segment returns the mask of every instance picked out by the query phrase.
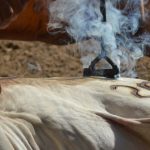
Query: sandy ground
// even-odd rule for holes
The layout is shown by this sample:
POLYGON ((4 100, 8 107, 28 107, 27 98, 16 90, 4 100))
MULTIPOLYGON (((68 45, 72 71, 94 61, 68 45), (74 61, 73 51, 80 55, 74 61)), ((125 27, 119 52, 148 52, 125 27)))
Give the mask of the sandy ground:
MULTIPOLYGON (((20 42, 14 41, 16 42, 8 41, 0 41, 0 76, 7 76, 28 77, 49 77, 58 76, 56 77, 63 76, 81 76, 82 74, 82 65, 80 61, 80 57, 79 53, 75 50, 74 50, 72 46, 62 46, 64 47, 52 46, 52 45, 39 42, 20 42)), ((140 59, 138 63, 137 64, 137 70, 139 78, 150 80, 150 57, 145 57, 141 59, 140 59)))

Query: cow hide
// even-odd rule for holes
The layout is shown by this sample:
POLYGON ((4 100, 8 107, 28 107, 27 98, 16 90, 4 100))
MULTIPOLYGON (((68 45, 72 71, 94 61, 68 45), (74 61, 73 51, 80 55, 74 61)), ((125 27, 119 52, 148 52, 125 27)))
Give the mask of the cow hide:
POLYGON ((72 78, 68 79, 62 78, 40 79, 6 79, 0 78, 0 150, 80 150, 149 150, 150 148, 150 83, 142 80, 135 79, 121 78, 118 80, 110 80, 103 78, 72 78))

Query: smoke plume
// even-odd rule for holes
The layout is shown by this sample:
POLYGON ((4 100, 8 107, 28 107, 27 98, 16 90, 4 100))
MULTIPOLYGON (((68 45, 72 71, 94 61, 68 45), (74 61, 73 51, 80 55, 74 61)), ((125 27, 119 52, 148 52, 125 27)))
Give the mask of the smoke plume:
MULTIPOLYGON (((140 27, 141 23, 141 0, 106 0, 107 22, 102 21, 103 17, 100 11, 100 0, 49 0, 49 11, 50 15, 48 27, 54 29, 60 29, 64 28, 66 32, 78 42, 78 45, 81 52, 82 58, 81 58, 84 67, 88 67, 92 59, 96 56, 105 51, 105 54, 109 57, 120 67, 121 73, 123 76, 134 77, 136 76, 135 70, 134 70, 137 59, 143 56, 143 53, 145 45, 149 45, 150 37, 149 33, 145 33, 137 36, 137 33, 140 27), (88 38, 92 39, 87 42, 80 42, 88 38)), ((147 1, 144 2, 147 3, 147 1)))

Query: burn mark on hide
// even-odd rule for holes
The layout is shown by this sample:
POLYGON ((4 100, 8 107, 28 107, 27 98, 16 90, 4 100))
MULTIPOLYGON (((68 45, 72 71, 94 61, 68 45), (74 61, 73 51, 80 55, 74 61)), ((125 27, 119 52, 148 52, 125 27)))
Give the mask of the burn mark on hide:
POLYGON ((137 86, 138 86, 145 89, 150 90, 150 82, 141 82, 143 83, 138 83, 137 86))
MULTIPOLYGON (((132 90, 131 93, 132 94, 137 97, 140 98, 150 98, 150 95, 145 96, 140 94, 140 89, 137 88, 132 86, 124 85, 112 85, 110 88, 113 90, 117 90, 117 88, 122 87, 128 88, 132 90)), ((147 84, 150 84, 149 82, 143 82, 136 85, 138 86, 145 89, 150 90, 150 86, 147 84)))

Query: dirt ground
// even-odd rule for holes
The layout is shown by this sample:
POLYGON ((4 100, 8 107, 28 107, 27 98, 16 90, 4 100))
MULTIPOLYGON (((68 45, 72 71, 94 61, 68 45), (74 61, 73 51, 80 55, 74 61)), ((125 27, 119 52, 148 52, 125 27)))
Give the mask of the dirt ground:
MULTIPOLYGON (((0 41, 0 76, 7 76, 28 77, 46 77, 73 76, 81 76, 82 74, 82 65, 80 61, 80 56, 78 52, 71 46, 62 46, 64 47, 52 46, 52 45, 39 42, 22 42, 14 41, 16 42, 8 41, 0 41)), ((137 70, 139 78, 150 80, 150 57, 145 57, 141 59, 140 59, 138 63, 137 64, 137 70)))

